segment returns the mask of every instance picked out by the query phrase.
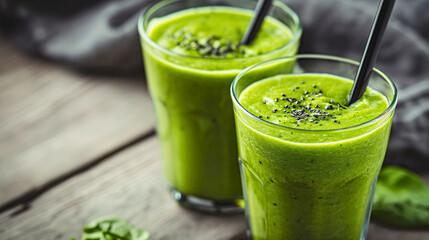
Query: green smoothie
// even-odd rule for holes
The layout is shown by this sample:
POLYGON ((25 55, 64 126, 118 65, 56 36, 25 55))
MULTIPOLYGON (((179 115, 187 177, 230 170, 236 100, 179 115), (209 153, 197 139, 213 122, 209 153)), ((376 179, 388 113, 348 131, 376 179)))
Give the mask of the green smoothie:
POLYGON ((379 172, 388 143, 392 114, 355 128, 350 128, 367 122, 381 115, 389 106, 387 99, 380 93, 368 87, 362 98, 347 108, 347 97, 352 86, 352 81, 332 75, 314 74, 295 74, 293 75, 279 75, 258 81, 247 87, 240 95, 238 99, 241 105, 252 114, 263 121, 252 119, 236 110, 236 119, 239 144, 239 151, 246 191, 245 196, 251 231, 254 240, 263 239, 277 239, 290 240, 308 239, 312 240, 321 239, 356 240, 360 239, 371 197, 372 187, 379 172))
POLYGON ((239 43, 254 12, 233 7, 219 7, 198 7, 180 11, 164 16, 152 19, 145 27, 142 42, 146 74, 150 91, 157 115, 157 129, 162 148, 164 171, 167 179, 172 188, 182 194, 220 202, 233 200, 242 196, 236 145, 235 127, 231 100, 229 96, 229 87, 235 76, 244 68, 261 61, 281 56, 289 56, 296 53, 300 34, 299 26, 293 31, 285 25, 272 17, 266 18, 256 39, 250 46, 244 46, 239 43))

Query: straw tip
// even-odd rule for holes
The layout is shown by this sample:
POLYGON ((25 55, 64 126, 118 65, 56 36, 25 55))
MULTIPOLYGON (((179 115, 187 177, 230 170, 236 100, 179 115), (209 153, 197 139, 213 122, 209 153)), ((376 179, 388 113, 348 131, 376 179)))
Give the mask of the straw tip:
POLYGON ((263 21, 269 10, 272 4, 272 0, 259 0, 257 4, 255 9, 255 13, 251 20, 241 41, 241 44, 246 45, 248 45, 252 43, 256 37, 258 32, 259 31, 263 21))

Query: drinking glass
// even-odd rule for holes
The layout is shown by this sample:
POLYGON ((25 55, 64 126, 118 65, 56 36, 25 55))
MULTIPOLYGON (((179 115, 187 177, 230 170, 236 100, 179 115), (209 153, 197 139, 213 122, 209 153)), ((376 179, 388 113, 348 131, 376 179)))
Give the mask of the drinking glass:
POLYGON ((332 75, 353 80, 358 68, 358 62, 338 57, 319 55, 298 55, 264 62, 246 69, 237 76, 231 86, 231 94, 234 106, 238 143, 239 159, 249 234, 254 240, 267 239, 352 240, 365 239, 368 225, 374 188, 387 148, 392 119, 397 101, 397 91, 392 81, 383 73, 376 69, 371 72, 369 86, 383 95, 388 103, 388 107, 379 116, 364 123, 349 127, 329 130, 307 130, 288 127, 269 122, 254 115, 239 103, 239 96, 250 85, 264 79, 278 75, 332 75))
POLYGON ((253 11, 257 1, 241 0, 167 0, 156 3, 145 10, 138 23, 138 27, 144 58, 144 66, 150 92, 157 118, 157 132, 161 143, 164 172, 168 186, 175 200, 185 206, 208 212, 223 213, 242 211, 236 204, 236 200, 242 197, 239 167, 236 160, 237 152, 234 120, 231 100, 229 96, 229 87, 233 80, 241 70, 256 63, 278 57, 294 55, 297 51, 301 34, 301 27, 298 17, 290 8, 278 1, 274 1, 268 15, 288 27, 293 34, 291 40, 286 44, 277 49, 257 56, 244 58, 215 58, 188 56, 176 53, 162 47, 150 38, 150 27, 154 27, 158 19, 174 13, 193 8, 221 6, 242 10, 253 11))

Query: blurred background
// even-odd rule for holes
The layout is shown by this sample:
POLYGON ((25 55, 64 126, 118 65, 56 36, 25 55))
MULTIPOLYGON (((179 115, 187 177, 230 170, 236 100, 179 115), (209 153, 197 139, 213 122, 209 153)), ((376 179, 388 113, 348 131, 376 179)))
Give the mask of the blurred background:
MULTIPOLYGON (((34 200, 57 188, 67 180, 91 171, 111 171, 97 169, 99 164, 137 146, 137 153, 131 152, 131 158, 139 154, 155 159, 159 158, 154 130, 155 120, 144 77, 142 57, 136 24, 142 9, 154 1, 142 0, 79 0, 69 1, 47 0, 0 0, 0 234, 23 220, 11 220, 11 216, 17 216, 31 207, 34 200)), ((429 172, 429 0, 397 0, 390 23, 386 31, 376 66, 390 77, 399 88, 399 101, 392 129, 385 165, 395 165, 404 167, 426 177, 429 172)), ((299 14, 304 30, 299 53, 315 53, 335 55, 360 60, 379 0, 282 0, 299 14)), ((389 234, 410 239, 424 239, 422 233, 400 231, 389 234)), ((78 209, 65 214, 69 217, 77 215, 76 224, 84 225, 79 219, 86 219, 78 209)), ((137 181, 143 181, 137 172, 122 172, 123 176, 135 176, 137 181)), ((78 190, 65 186, 62 195, 73 194, 78 190)), ((50 216, 64 216, 58 213, 74 205, 68 206, 54 211, 50 216)), ((14 228, 18 237, 23 230, 23 224, 14 228)), ((236 227, 230 220, 220 219, 224 224, 236 227)), ((161 196, 166 202, 169 197, 161 196)), ((115 191, 114 196, 122 195, 115 191)), ((387 233, 380 231, 379 236, 387 233)))

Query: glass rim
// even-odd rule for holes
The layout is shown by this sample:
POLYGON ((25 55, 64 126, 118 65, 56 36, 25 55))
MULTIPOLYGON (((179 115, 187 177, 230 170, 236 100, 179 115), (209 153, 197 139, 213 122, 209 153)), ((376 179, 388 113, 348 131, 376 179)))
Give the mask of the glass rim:
MULTIPOLYGON (((197 56, 190 56, 174 52, 161 46, 151 39, 148 35, 146 29, 144 25, 144 20, 151 9, 156 6, 160 4, 165 4, 160 6, 161 7, 174 2, 184 2, 188 1, 201 2, 201 0, 162 0, 153 3, 144 8, 138 20, 137 26, 140 37, 146 41, 153 47, 167 54, 177 57, 185 58, 190 59, 194 59, 216 61, 246 60, 250 60, 260 58, 267 55, 277 52, 284 49, 298 41, 302 34, 302 27, 301 22, 297 14, 292 9, 282 2, 278 0, 273 0, 273 6, 280 6, 288 15, 292 17, 293 21, 298 27, 296 31, 291 33, 293 33, 292 38, 283 45, 278 48, 262 54, 254 56, 249 57, 229 58, 209 58, 197 56)), ((209 7, 207 6, 200 6, 203 7, 209 7)))
POLYGON ((303 129, 285 126, 281 125, 271 122, 259 118, 255 115, 242 106, 238 100, 234 89, 240 79, 243 75, 247 73, 251 70, 256 68, 262 65, 281 60, 302 59, 325 60, 336 61, 349 64, 355 66, 359 66, 359 62, 349 59, 330 55, 316 54, 298 54, 298 55, 273 59, 256 64, 246 68, 237 75, 233 81, 230 88, 230 92, 234 106, 238 107, 239 110, 251 118, 266 125, 283 129, 306 132, 326 132, 324 133, 343 131, 356 129, 367 126, 379 121, 390 114, 394 109, 397 103, 398 99, 398 94, 397 89, 395 85, 391 79, 385 74, 377 68, 373 68, 372 71, 376 73, 384 79, 388 83, 394 94, 392 101, 386 109, 381 114, 374 118, 368 121, 355 125, 349 127, 332 129, 315 130, 313 129, 303 129))

